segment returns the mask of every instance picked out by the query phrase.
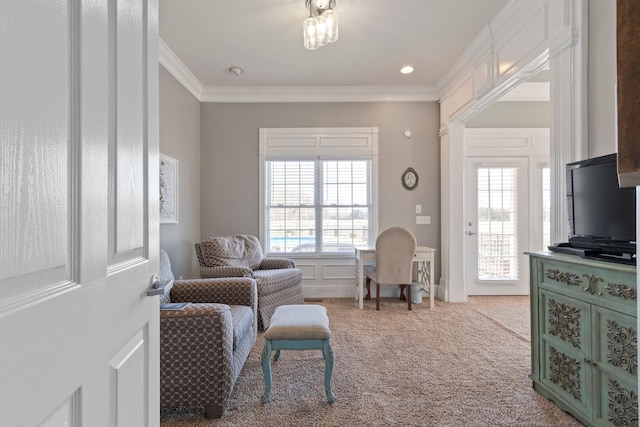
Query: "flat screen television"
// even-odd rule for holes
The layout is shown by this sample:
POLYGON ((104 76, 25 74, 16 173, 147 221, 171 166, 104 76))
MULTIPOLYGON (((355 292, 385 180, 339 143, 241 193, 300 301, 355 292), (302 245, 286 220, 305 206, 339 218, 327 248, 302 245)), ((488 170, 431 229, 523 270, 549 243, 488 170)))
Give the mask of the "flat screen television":
POLYGON ((635 262, 636 244, 636 188, 619 188, 617 170, 617 153, 566 164, 569 237, 569 247, 588 250, 587 255, 615 261, 617 257, 635 262))

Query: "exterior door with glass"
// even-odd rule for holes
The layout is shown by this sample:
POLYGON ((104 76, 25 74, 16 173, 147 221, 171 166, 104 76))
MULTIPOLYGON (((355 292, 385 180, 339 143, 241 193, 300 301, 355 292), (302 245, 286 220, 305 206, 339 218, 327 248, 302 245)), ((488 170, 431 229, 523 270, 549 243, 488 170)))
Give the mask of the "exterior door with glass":
POLYGON ((467 295, 525 295, 529 294, 528 273, 528 262, 523 254, 529 247, 529 203, 528 158, 510 157, 499 158, 468 158, 466 165, 466 199, 467 203, 465 219, 466 253, 466 277, 467 295))

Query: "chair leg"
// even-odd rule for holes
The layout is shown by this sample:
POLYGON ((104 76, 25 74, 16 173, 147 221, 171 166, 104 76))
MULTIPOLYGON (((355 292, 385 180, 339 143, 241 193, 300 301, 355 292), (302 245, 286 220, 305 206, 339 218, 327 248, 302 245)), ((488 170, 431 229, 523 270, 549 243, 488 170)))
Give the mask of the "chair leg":
POLYGON ((376 310, 379 311, 380 309, 380 285, 377 281, 376 283, 376 310))
POLYGON ((370 290, 370 286, 371 280, 368 276, 366 279, 366 285, 367 293, 365 297, 364 296, 364 300, 369 300, 371 299, 370 290))
POLYGON ((407 291, 408 309, 408 310, 412 310, 412 287, 411 285, 407 285, 408 290, 407 291))
POLYGON ((206 416, 208 418, 221 418, 224 412, 224 407, 220 405, 210 404, 209 404, 205 406, 206 416))
POLYGON ((404 296, 405 285, 399 285, 400 290, 400 294, 399 299, 403 301, 406 299, 405 294, 404 296))

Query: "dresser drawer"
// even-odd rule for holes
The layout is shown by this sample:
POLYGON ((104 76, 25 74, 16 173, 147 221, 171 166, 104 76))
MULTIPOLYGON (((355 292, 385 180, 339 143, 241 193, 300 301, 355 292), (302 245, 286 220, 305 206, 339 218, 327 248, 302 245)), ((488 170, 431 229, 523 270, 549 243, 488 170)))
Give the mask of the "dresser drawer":
POLYGON ((613 304, 615 308, 635 315, 637 295, 636 272, 625 266, 621 268, 602 268, 577 262, 573 263, 563 262, 550 259, 538 259, 538 272, 540 276, 541 286, 550 289, 563 293, 567 292, 572 296, 583 299, 592 303, 608 305, 613 304))

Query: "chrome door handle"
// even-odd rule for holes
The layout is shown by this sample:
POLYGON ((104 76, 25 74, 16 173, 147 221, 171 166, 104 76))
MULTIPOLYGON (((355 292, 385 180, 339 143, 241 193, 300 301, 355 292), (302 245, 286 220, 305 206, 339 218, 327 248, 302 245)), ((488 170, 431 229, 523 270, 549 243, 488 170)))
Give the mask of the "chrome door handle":
POLYGON ((466 235, 467 234, 469 236, 476 235, 477 233, 471 231, 467 231, 466 235))
POLYGON ((157 275, 154 274, 151 279, 151 287, 147 290, 146 295, 149 296, 163 295, 170 291, 173 285, 174 280, 168 280, 160 281, 157 275))

